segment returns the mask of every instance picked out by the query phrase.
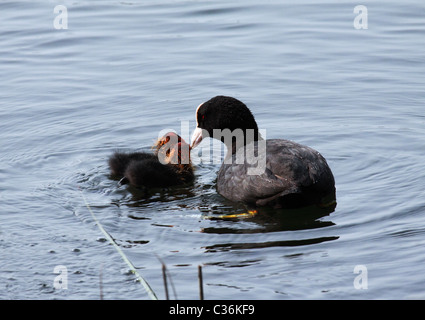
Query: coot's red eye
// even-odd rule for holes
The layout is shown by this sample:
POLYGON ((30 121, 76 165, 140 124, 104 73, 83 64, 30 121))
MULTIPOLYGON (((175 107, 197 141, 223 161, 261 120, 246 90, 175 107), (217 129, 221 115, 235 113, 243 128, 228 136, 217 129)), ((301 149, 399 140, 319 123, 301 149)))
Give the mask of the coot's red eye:
POLYGON ((201 119, 204 120, 205 116, 203 115, 202 114, 201 119))

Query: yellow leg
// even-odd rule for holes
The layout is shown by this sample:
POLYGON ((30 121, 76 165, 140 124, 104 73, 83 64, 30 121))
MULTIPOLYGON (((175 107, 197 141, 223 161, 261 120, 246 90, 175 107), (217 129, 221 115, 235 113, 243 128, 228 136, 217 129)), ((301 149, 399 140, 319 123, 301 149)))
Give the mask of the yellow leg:
POLYGON ((244 213, 234 214, 230 214, 214 216, 207 216, 204 218, 209 219, 230 219, 245 218, 249 218, 253 217, 258 213, 257 210, 248 210, 248 212, 244 213))

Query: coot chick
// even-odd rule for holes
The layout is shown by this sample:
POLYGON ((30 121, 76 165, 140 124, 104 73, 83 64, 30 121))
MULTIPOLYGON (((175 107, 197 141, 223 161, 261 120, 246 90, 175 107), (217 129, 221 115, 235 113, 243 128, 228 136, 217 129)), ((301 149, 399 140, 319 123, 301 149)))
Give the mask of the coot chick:
POLYGON ((194 179, 193 169, 190 161, 189 146, 181 137, 171 131, 157 141, 154 147, 154 153, 138 152, 128 153, 120 152, 116 152, 110 157, 108 161, 112 177, 119 179, 121 184, 128 183, 136 187, 155 188, 161 188, 184 184, 190 182, 194 179))
POLYGON ((195 148, 203 138, 210 137, 218 139, 225 143, 228 151, 217 177, 217 190, 219 194, 233 201, 242 202, 255 206, 269 206, 277 208, 293 208, 314 205, 335 205, 335 184, 334 177, 324 157, 314 149, 288 140, 280 139, 274 139, 264 140, 261 136, 256 122, 251 112, 244 103, 232 97, 217 96, 198 106, 196 113, 197 127, 193 134, 191 147, 195 148), (228 137, 231 131, 234 137, 228 137))

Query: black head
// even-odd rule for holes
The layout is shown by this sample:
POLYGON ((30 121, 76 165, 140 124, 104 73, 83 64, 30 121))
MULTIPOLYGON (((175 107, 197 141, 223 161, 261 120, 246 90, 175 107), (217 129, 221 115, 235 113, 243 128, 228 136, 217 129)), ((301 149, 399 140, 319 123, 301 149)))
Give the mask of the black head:
POLYGON ((242 130, 245 138, 244 145, 250 140, 258 140, 260 137, 257 124, 249 108, 242 102, 234 98, 226 96, 217 96, 201 104, 196 111, 197 129, 194 134, 194 139, 192 139, 192 148, 196 146, 205 137, 205 133, 201 134, 201 130, 205 130, 211 138, 215 138, 214 129, 224 130, 225 129, 229 129, 232 133, 237 129, 242 130), (251 135, 246 133, 251 130, 251 135), (251 139, 247 137, 253 137, 251 139))

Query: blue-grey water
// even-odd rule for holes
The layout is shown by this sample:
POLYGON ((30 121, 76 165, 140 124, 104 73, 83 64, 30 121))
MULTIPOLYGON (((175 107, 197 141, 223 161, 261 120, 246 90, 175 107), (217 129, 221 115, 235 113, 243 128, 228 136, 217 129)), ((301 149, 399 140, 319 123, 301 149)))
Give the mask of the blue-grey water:
POLYGON ((0 1, 0 299, 99 299, 102 292, 104 299, 150 299, 146 292, 95 223, 89 208, 161 299, 165 299, 160 260, 166 264, 178 299, 198 299, 197 266, 203 265, 204 295, 208 299, 425 299, 425 5, 423 1, 266 1, 0 1), (107 158, 115 149, 147 151, 162 129, 173 129, 188 139, 195 126, 195 108, 201 103, 218 94, 235 96, 246 103, 269 138, 285 138, 314 147, 326 157, 336 179, 338 205, 334 212, 318 217, 299 210, 294 212, 265 210, 253 218, 232 220, 210 220, 205 217, 244 212, 244 207, 221 198, 214 189, 219 163, 207 160, 196 163, 196 182, 191 186, 155 192, 147 198, 109 178, 107 158), (67 8, 67 29, 56 29, 65 23, 53 9, 59 4, 67 8), (368 13, 355 26, 355 6, 364 4, 368 13), (57 281, 56 265, 67 269, 62 282, 57 281))

